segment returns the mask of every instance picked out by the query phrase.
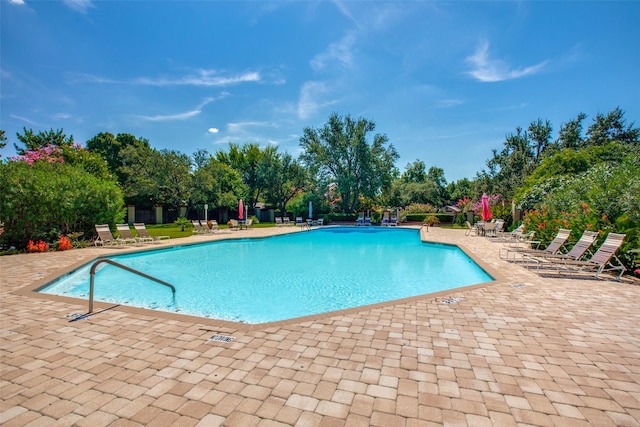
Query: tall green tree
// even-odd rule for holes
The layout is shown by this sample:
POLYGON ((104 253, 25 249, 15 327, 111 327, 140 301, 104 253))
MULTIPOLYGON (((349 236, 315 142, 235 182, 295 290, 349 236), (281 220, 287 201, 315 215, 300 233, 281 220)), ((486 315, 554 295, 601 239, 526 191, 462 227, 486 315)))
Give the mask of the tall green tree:
MULTIPOLYGON (((6 145, 7 138, 5 134, 5 131, 0 129, 0 149, 4 148, 6 145)), ((0 159, 2 157, 1 153, 0 155, 0 159)))
POLYGON ((412 182, 415 183, 421 183, 426 181, 427 177, 426 166, 424 162, 418 159, 417 160, 407 165, 405 172, 402 173, 401 178, 402 181, 408 183, 412 182))
POLYGON ((300 139, 300 146, 304 151, 300 158, 316 176, 319 182, 325 182, 334 184, 341 198, 342 208, 345 213, 351 213, 356 209, 361 196, 374 199, 390 187, 392 180, 397 173, 395 162, 399 156, 393 145, 389 143, 387 135, 375 134, 369 143, 367 136, 375 130, 375 122, 362 118, 354 119, 349 115, 342 117, 334 112, 322 129, 305 128, 300 139))
POLYGON ((606 114, 602 114, 598 113, 594 119, 593 123, 587 129, 585 142, 587 146, 600 145, 604 145, 611 141, 617 141, 626 144, 638 144, 640 141, 640 129, 633 127, 634 123, 628 124, 624 116, 624 111, 618 107, 606 114))
POLYGON ((267 189, 267 201, 277 206, 283 215, 286 211, 286 204, 298 194, 307 189, 309 184, 308 174, 304 167, 288 153, 278 153, 276 159, 268 176, 267 189))
POLYGON ((258 144, 252 143, 246 143, 241 146, 236 144, 230 143, 228 152, 220 151, 216 152, 216 158, 241 173, 242 179, 248 190, 248 199, 244 202, 250 207, 255 207, 256 204, 263 199, 268 186, 269 178, 269 174, 276 160, 277 147, 271 146, 260 148, 258 144))
POLYGON ((137 141, 121 149, 120 154, 122 165, 119 170, 123 181, 122 185, 127 203, 145 207, 151 207, 157 205, 165 205, 178 207, 189 201, 191 196, 191 159, 186 155, 177 151, 165 150, 158 151, 152 148, 144 141, 137 141))
POLYGON ((237 207, 240 198, 245 198, 248 190, 242 181, 240 173, 226 164, 217 160, 210 155, 206 160, 203 159, 201 165, 193 174, 193 183, 192 204, 200 209, 207 203, 211 209, 220 207, 233 208, 237 207))
POLYGON ((125 159, 121 155, 121 151, 125 148, 131 146, 136 146, 143 147, 147 149, 151 149, 148 139, 143 138, 139 138, 127 133, 121 133, 115 136, 111 133, 105 132, 101 132, 86 142, 87 150, 100 154, 106 161, 109 169, 118 179, 121 184, 124 184, 125 176, 121 168, 125 165, 125 159))
POLYGON ((548 119, 543 122, 541 118, 539 118, 530 124, 528 130, 528 134, 533 145, 534 163, 538 165, 543 155, 552 150, 554 144, 551 143, 552 125, 548 119))
POLYGON ((516 133, 507 134, 502 150, 493 150, 493 158, 488 161, 489 172, 484 177, 481 173, 475 178, 478 181, 487 183, 486 178, 488 178, 489 188, 481 189, 489 193, 498 193, 507 199, 511 198, 515 189, 522 185, 524 179, 536 168, 535 155, 532 150, 529 135, 520 127, 516 127, 516 133))
POLYGON ((26 152, 43 148, 49 145, 61 147, 66 146, 71 146, 75 143, 72 135, 68 136, 64 133, 63 129, 44 131, 40 131, 36 134, 32 129, 27 129, 26 126, 23 130, 24 134, 17 133, 16 135, 19 141, 23 143, 25 147, 21 147, 14 143, 14 147, 18 155, 22 155, 26 152))
POLYGON ((558 138, 556 144, 560 150, 568 148, 571 149, 578 149, 584 147, 584 141, 582 135, 582 122, 588 117, 583 113, 579 113, 576 118, 569 121, 561 125, 558 138))

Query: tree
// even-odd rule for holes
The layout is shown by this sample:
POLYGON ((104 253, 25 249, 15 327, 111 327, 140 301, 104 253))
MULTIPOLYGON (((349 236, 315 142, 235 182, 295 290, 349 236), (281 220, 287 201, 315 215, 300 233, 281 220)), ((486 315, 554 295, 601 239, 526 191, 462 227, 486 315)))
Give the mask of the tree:
POLYGON ((123 133, 118 134, 115 138, 113 134, 106 132, 101 132, 86 142, 87 149, 91 152, 99 153, 105 160, 111 173, 117 176, 119 183, 124 184, 125 177, 121 168, 124 164, 124 160, 121 155, 122 150, 130 146, 139 146, 151 149, 148 139, 142 138, 137 138, 131 134, 123 133))
POLYGON ((160 204, 165 205, 172 206, 176 208, 186 204, 191 197, 192 189, 191 160, 188 155, 175 150, 170 150, 164 149, 159 152, 160 156, 159 158, 160 166, 156 175, 156 180, 158 181, 160 193, 160 204))
POLYGON ((568 148, 573 149, 578 149, 584 146, 584 142, 582 135, 582 123, 587 116, 583 113, 579 113, 575 119, 571 120, 565 124, 562 124, 559 132, 559 136, 556 144, 560 150, 568 148))
POLYGON ((522 128, 517 127, 515 134, 507 134, 503 149, 499 152, 493 149, 493 158, 488 161, 489 172, 484 175, 479 174, 475 180, 487 183, 486 178, 489 178, 489 188, 482 188, 482 190, 488 194, 494 193, 501 194, 505 197, 510 198, 517 187, 521 186, 524 180, 535 168, 535 156, 532 151, 529 137, 526 131, 523 132, 522 128))
POLYGON ((550 121, 548 119, 543 123, 541 118, 538 118, 537 121, 530 123, 528 130, 531 141, 533 143, 534 155, 534 163, 538 164, 542 156, 552 149, 552 145, 550 143, 552 128, 550 121))
POLYGON ((68 138, 62 128, 55 131, 52 129, 46 132, 40 131, 36 134, 34 134, 33 129, 23 128, 24 136, 19 133, 16 134, 19 141, 23 143, 25 147, 19 147, 16 143, 14 146, 17 154, 22 155, 26 152, 36 150, 39 148, 43 148, 49 145, 61 147, 66 146, 73 146, 74 142, 72 134, 68 138))
POLYGON ((335 184, 337 192, 340 195, 343 211, 347 213, 353 212, 357 206, 361 196, 374 199, 389 188, 397 170, 394 164, 399 156, 392 144, 388 144, 388 137, 383 134, 375 134, 371 142, 367 142, 367 134, 375 130, 375 122, 362 118, 355 120, 349 115, 341 117, 335 112, 322 129, 305 128, 299 144, 304 151, 301 158, 320 182, 335 184))
POLYGON ((284 215, 286 211, 286 204, 298 194, 306 189, 308 182, 308 176, 301 164, 288 153, 282 154, 278 153, 277 157, 277 161, 273 163, 273 166, 269 174, 267 189, 267 201, 277 206, 282 214, 284 215))
POLYGON ((123 181, 123 189, 127 203, 147 207, 159 205, 169 205, 177 208, 187 202, 191 197, 192 176, 190 172, 191 160, 187 155, 173 150, 163 150, 159 151, 151 148, 145 140, 138 140, 122 149, 119 156, 123 165, 119 168, 123 181))
POLYGON ((408 183, 412 182, 415 183, 421 183, 426 181, 427 177, 426 166, 424 162, 418 159, 412 163, 408 164, 405 171, 401 176, 401 181, 408 183))
POLYGON ((192 204, 199 207, 209 203, 211 209, 218 207, 234 208, 238 206, 238 200, 246 195, 247 191, 247 187, 243 184, 240 173, 224 163, 219 161, 213 157, 209 157, 193 174, 193 183, 192 204))
POLYGON ((640 140, 640 129, 633 127, 634 123, 626 124, 626 119, 624 119, 624 112, 618 107, 605 115, 598 113, 594 119, 593 123, 587 130, 586 134, 587 138, 585 142, 587 146, 596 145, 604 145, 611 141, 617 141, 626 144, 637 144, 640 140))
MULTIPOLYGON (((7 138, 5 134, 5 131, 0 129, 0 149, 4 148, 6 145, 7 138)), ((2 157, 1 155, 0 153, 0 157, 2 157)))
POLYGON ((255 207, 256 203, 262 199, 268 185, 270 171, 276 159, 277 148, 272 146, 261 149, 257 144, 251 143, 246 143, 242 146, 231 143, 229 146, 229 152, 218 151, 216 154, 217 159, 240 172, 243 182, 248 188, 248 200, 245 201, 249 207, 255 207))

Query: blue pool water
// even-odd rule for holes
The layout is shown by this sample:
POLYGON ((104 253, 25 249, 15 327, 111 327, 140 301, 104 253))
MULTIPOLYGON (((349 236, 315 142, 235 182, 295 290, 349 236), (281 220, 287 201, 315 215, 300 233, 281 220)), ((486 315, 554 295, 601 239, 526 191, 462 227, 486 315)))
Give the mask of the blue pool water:
MULTIPOLYGON (((107 264, 102 264, 95 276, 95 300, 206 317, 254 324, 281 320, 414 296, 490 281, 491 277, 457 247, 421 242, 418 230, 373 228, 327 227, 323 229, 259 239, 228 240, 110 257, 115 261, 173 284, 176 289, 175 300, 169 288, 107 264)), ((55 281, 40 292, 88 299, 89 293, 89 265, 55 281)))

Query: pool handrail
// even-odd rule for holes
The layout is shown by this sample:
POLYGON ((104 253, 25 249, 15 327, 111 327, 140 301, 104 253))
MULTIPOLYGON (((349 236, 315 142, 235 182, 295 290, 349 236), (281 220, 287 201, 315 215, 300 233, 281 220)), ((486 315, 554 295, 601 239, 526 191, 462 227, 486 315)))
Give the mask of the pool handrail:
POLYGON ((116 262, 110 259, 104 258, 96 261, 92 266, 90 272, 90 285, 89 304, 89 308, 88 313, 93 313, 94 285, 94 278, 96 270, 98 265, 102 263, 107 263, 123 269, 125 270, 156 282, 168 287, 172 290, 173 295, 174 299, 176 290, 174 286, 169 283, 124 265, 116 262))

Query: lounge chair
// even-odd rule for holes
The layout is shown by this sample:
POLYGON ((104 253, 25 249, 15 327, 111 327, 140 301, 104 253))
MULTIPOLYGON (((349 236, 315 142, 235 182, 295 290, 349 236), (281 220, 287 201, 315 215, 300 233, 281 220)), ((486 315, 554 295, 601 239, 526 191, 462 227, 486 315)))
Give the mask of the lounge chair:
POLYGON ((275 221, 276 226, 282 226, 283 224, 282 218, 281 217, 277 217, 276 216, 275 221))
POLYGON ((322 218, 318 219, 316 222, 317 226, 323 226, 324 222, 324 219, 322 218))
POLYGON ((108 224, 103 224, 101 225, 95 225, 95 227, 98 237, 94 242, 95 246, 120 245, 126 243, 135 243, 135 239, 130 240, 119 238, 115 238, 111 232, 108 224))
POLYGON ((217 230, 219 230, 219 225, 216 220, 209 220, 206 222, 206 226, 209 231, 209 232, 213 233, 217 230))
POLYGON ((465 230, 465 235, 468 236, 473 234, 473 235, 477 236, 479 231, 478 228, 477 223, 476 225, 472 225, 469 221, 465 221, 467 228, 466 232, 465 230))
POLYGON ((155 241, 165 239, 170 239, 170 236, 162 235, 158 236, 154 236, 150 235, 146 227, 145 223, 134 223, 134 228, 136 231, 139 237, 146 238, 150 238, 155 241))
POLYGON ((369 217, 365 217, 364 220, 364 226, 371 226, 371 218, 369 217))
POLYGON ((284 218, 283 216, 283 225, 287 226, 292 225, 292 224, 289 217, 285 216, 284 218))
POLYGON ((397 218, 398 217, 391 217, 390 224, 388 225, 393 226, 397 226, 398 223, 397 218))
POLYGON ((514 260, 516 259, 516 255, 524 256, 525 254, 531 256, 537 256, 553 255, 558 253, 564 245, 570 236, 571 230, 565 229, 559 229, 555 237, 545 249, 516 247, 505 248, 501 248, 499 254, 500 258, 508 260, 510 254, 514 256, 514 260))
POLYGON ((509 243, 520 240, 525 233, 524 230, 524 225, 522 224, 512 231, 511 232, 505 231, 501 231, 496 234, 494 241, 499 242, 509 243))
POLYGON ((239 224, 238 220, 234 219, 229 219, 228 225, 230 230, 239 230, 239 224))
POLYGON ((530 262, 536 265, 538 271, 542 268, 553 268, 555 263, 565 261, 575 261, 579 260, 587 253, 600 232, 596 232, 585 230, 579 240, 571 249, 568 253, 564 254, 560 253, 550 254, 530 254, 524 253, 522 254, 525 262, 530 262))
POLYGON ((594 274, 597 279, 602 272, 609 271, 620 271, 615 279, 619 281, 622 275, 627 270, 615 255, 616 251, 620 248, 626 235, 625 234, 609 233, 603 243, 593 255, 587 260, 581 261, 559 258, 555 264, 559 272, 565 271, 570 274, 577 273, 581 273, 594 274), (611 261, 615 260, 616 264, 611 261))
POLYGON ((201 224, 199 220, 192 220, 193 229, 193 233, 196 234, 203 234, 207 232, 207 231, 201 224))
POLYGON ((151 238, 137 237, 133 236, 128 224, 116 224, 116 228, 118 232, 120 238, 139 243, 148 243, 154 240, 151 238))
POLYGON ((362 212, 360 212, 357 217, 355 225, 357 226, 361 226, 364 225, 364 213, 362 212))
POLYGON ((390 214, 387 210, 383 213, 383 217, 381 222, 381 226, 389 226, 390 224, 390 214))
POLYGON ((310 224, 301 217, 296 217, 295 221, 295 225, 298 226, 300 226, 302 228, 310 228, 311 226, 310 224))

